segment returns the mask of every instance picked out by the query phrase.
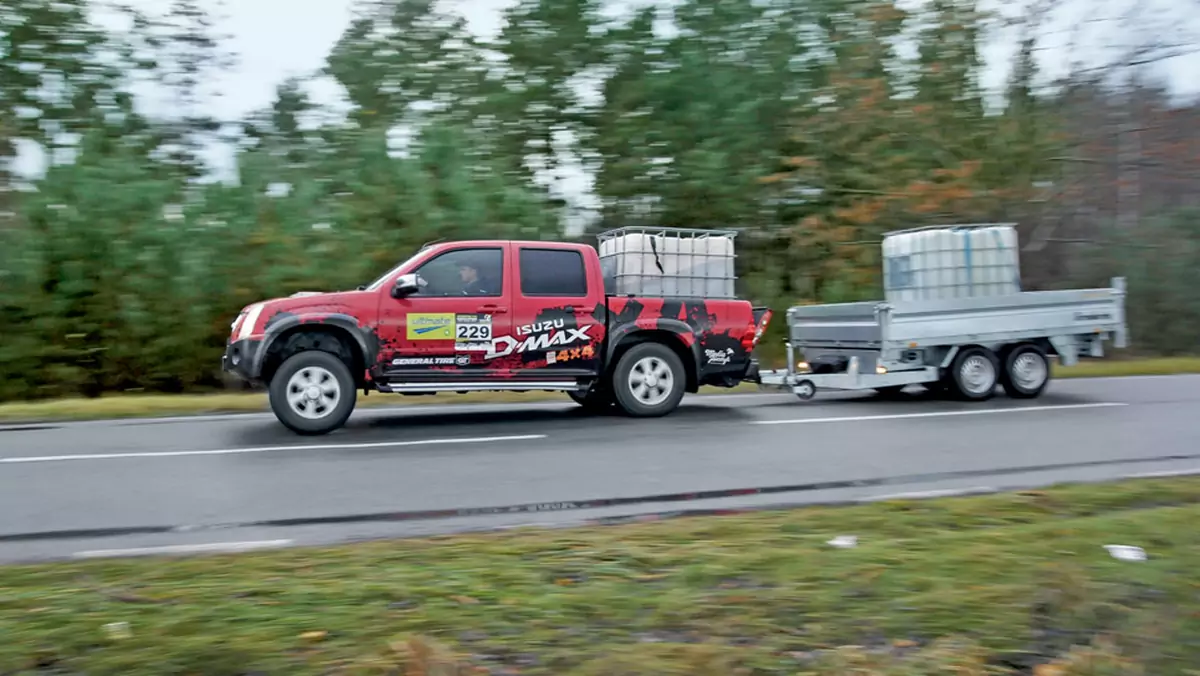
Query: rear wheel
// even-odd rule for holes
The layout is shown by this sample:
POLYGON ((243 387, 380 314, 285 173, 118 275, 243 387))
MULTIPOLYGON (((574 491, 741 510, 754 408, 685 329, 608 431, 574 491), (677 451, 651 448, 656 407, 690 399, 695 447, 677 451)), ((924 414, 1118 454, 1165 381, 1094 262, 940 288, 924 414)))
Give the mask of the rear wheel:
POLYGON ((1036 398, 1044 391, 1048 384, 1050 376, 1050 362, 1041 348, 1033 344, 1023 344, 1014 348, 1006 354, 1002 385, 1008 397, 1021 399, 1036 398))
POLYGON ((686 375, 682 362, 672 349, 659 343, 648 342, 638 344, 629 349, 617 362, 612 378, 615 401, 619 408, 628 415, 636 417, 654 417, 666 415, 675 409, 683 398, 686 384, 686 375))
POLYGON ((305 435, 322 435, 342 427, 355 407, 357 393, 352 375, 346 364, 338 357, 327 352, 315 350, 304 350, 286 359, 274 374, 268 389, 269 403, 278 420, 294 432, 305 435))
POLYGON ((993 397, 998 383, 999 363, 993 351, 980 347, 969 347, 960 351, 951 365, 951 383, 958 398, 971 401, 983 401, 993 397))

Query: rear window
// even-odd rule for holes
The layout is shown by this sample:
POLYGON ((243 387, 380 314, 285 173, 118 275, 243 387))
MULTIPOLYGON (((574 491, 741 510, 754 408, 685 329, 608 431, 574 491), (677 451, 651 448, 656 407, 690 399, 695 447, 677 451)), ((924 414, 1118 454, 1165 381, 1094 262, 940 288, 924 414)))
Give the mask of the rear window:
POLYGON ((584 297, 587 295, 587 282, 583 258, 578 251, 554 249, 522 248, 519 254, 520 278, 521 293, 526 296, 584 297))

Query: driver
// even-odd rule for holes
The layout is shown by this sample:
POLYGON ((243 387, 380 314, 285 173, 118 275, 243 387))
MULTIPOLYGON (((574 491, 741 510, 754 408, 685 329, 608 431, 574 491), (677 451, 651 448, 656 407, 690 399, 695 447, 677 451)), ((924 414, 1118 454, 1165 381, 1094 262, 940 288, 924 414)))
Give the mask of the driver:
POLYGON ((474 295, 491 295, 492 292, 488 285, 484 282, 480 273, 478 262, 468 257, 458 264, 458 271, 461 284, 460 293, 465 296, 474 295))

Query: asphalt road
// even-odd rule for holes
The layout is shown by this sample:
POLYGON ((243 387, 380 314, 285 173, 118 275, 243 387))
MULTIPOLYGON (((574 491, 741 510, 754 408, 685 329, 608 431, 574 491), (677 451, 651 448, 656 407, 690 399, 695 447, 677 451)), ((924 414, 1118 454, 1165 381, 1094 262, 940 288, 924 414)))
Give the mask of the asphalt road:
POLYGON ((786 395, 691 396, 675 414, 656 421, 585 415, 565 397, 563 403, 492 406, 427 406, 360 411, 338 433, 314 439, 295 436, 265 415, 84 423, 0 428, 0 561, 328 543, 352 539, 550 523, 688 509, 744 507, 783 503, 870 499, 894 494, 1001 488, 1152 473, 1200 472, 1200 375, 1055 381, 1041 399, 1030 402, 998 398, 980 405, 935 400, 919 392, 896 402, 865 395, 822 395, 807 403, 786 395), (486 514, 431 513, 435 510, 500 507, 486 514), (621 499, 587 509, 587 500, 621 499))

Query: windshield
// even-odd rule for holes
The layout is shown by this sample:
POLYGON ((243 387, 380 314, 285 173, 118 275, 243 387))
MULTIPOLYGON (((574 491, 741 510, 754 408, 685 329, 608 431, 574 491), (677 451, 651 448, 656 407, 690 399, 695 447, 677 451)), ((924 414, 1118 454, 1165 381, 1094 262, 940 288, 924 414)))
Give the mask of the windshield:
POLYGON ((376 290, 379 288, 401 268, 422 252, 418 251, 418 252, 396 265, 367 286, 365 290, 372 291, 376 290))

